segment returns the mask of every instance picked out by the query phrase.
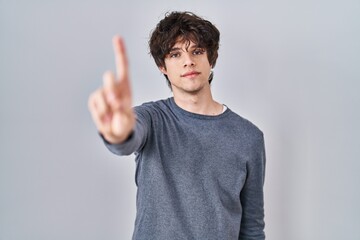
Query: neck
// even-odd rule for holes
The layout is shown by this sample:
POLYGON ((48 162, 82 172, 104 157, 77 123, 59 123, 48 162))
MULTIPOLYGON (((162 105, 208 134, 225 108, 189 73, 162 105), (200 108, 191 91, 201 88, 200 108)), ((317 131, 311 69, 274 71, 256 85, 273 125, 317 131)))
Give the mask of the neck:
POLYGON ((174 92, 174 100, 177 105, 181 108, 189 112, 190 112, 203 115, 218 115, 222 113, 223 109, 223 105, 215 101, 212 97, 211 91, 206 92, 208 93, 204 93, 204 91, 201 95, 200 93, 194 94, 174 92))

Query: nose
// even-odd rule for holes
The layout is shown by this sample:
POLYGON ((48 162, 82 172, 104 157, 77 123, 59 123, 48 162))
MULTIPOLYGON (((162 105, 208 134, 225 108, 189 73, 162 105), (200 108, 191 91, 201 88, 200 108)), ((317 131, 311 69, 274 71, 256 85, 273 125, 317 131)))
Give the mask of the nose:
POLYGON ((186 52, 182 55, 184 56, 183 63, 184 67, 193 66, 195 65, 195 62, 191 53, 190 52, 186 52))

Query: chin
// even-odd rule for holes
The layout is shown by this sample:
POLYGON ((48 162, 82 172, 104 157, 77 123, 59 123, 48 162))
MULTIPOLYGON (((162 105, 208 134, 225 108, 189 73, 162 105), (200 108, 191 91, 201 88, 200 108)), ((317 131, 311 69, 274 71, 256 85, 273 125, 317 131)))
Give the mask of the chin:
POLYGON ((192 84, 184 84, 179 86, 173 85, 172 86, 173 89, 176 88, 180 91, 183 92, 191 94, 196 94, 200 92, 206 88, 206 84, 202 83, 197 83, 193 82, 192 84))
POLYGON ((192 87, 184 89, 184 91, 192 94, 196 94, 202 91, 204 87, 202 86, 198 86, 196 87, 192 87))

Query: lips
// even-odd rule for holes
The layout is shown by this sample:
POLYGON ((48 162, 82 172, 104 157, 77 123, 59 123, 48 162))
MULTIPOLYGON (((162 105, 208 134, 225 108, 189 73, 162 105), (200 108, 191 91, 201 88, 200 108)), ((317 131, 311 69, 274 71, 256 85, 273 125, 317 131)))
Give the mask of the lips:
POLYGON ((200 74, 200 72, 195 71, 191 71, 189 72, 188 72, 184 74, 181 75, 181 77, 194 77, 200 74))

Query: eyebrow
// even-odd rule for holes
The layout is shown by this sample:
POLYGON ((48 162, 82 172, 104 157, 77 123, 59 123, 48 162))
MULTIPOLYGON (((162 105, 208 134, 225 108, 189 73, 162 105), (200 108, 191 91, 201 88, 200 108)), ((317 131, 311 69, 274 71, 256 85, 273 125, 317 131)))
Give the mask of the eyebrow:
MULTIPOLYGON (((183 49, 179 47, 173 47, 175 48, 171 48, 169 52, 178 51, 183 49)), ((198 44, 190 46, 187 48, 187 50, 196 48, 200 48, 198 44)))

